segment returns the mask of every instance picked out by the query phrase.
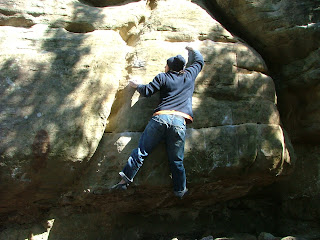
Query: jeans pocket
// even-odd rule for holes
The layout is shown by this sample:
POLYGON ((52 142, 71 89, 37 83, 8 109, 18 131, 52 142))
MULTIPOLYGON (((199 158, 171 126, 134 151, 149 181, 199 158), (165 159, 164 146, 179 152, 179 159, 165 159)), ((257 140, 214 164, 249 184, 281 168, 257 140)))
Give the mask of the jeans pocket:
POLYGON ((184 141, 186 133, 186 127, 185 125, 181 125, 179 126, 173 126, 174 131, 177 139, 180 139, 184 141))

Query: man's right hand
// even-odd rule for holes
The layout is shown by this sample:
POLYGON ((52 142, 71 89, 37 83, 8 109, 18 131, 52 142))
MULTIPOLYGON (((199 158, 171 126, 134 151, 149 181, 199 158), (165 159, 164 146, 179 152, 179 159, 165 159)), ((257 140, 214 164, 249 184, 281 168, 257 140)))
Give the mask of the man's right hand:
POLYGON ((187 46, 186 47, 185 46, 186 50, 190 51, 194 51, 199 50, 200 46, 201 43, 198 41, 194 41, 196 42, 189 42, 187 46))

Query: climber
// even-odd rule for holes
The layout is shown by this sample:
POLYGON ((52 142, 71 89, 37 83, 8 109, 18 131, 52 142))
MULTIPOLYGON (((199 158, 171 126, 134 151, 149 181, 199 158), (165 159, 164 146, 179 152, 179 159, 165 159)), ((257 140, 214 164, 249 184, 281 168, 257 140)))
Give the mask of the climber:
POLYGON ((189 45, 185 48, 188 50, 188 61, 187 68, 185 59, 180 55, 169 58, 165 67, 165 73, 161 73, 156 76, 153 81, 146 85, 140 84, 134 79, 129 81, 129 85, 137 90, 143 97, 149 97, 160 90, 160 103, 155 110, 152 117, 141 136, 138 147, 133 150, 123 170, 119 173, 122 178, 120 182, 111 188, 113 190, 117 189, 126 190, 147 157, 160 141, 165 140, 170 169, 172 174, 173 186, 175 196, 182 198, 188 191, 186 187, 186 175, 183 163, 186 131, 186 123, 190 123, 193 121, 192 104, 192 98, 195 80, 197 76, 202 69, 204 64, 203 58, 200 52, 189 45))

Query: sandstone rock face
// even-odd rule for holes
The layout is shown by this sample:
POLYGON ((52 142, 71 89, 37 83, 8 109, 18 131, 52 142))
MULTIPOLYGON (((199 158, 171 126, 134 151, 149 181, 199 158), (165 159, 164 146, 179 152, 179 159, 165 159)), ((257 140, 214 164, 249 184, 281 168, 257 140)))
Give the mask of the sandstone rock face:
POLYGON ((287 0, 277 1, 268 0, 266 1, 232 1, 214 0, 207 3, 211 5, 212 11, 220 9, 223 16, 231 28, 236 29, 262 53, 273 73, 274 79, 278 85, 278 89, 279 105, 283 121, 290 134, 293 141, 307 141, 311 143, 318 142, 320 131, 318 121, 319 123, 319 66, 320 29, 319 26, 320 19, 319 8, 319 1, 308 0, 298 1, 287 0))
MULTIPOLYGON (((285 0, 279 1, 241 1, 230 1, 214 0, 207 2, 213 12, 219 9, 221 15, 219 19, 223 20, 227 26, 237 32, 261 53, 268 64, 272 76, 276 83, 279 109, 282 123, 288 132, 296 150, 297 158, 296 170, 287 181, 280 186, 280 195, 285 199, 283 203, 284 209, 282 218, 288 218, 312 221, 317 225, 318 220, 313 213, 319 211, 318 204, 314 203, 318 201, 319 183, 319 145, 320 127, 319 123, 320 117, 319 107, 320 77, 320 56, 319 52, 320 42, 320 27, 319 1, 308 0, 298 1, 289 1, 285 0), (306 210, 303 206, 310 206, 306 210)), ((289 220, 282 227, 300 225, 289 220)), ((315 231, 306 228, 296 231, 311 233, 315 231)))
POLYGON ((318 9, 319 5, 319 1, 307 0, 300 1, 294 0, 290 1, 288 0, 274 1, 270 0, 262 1, 253 1, 245 0, 235 1, 211 0, 211 6, 220 7, 228 17, 228 21, 238 27, 243 27, 242 33, 248 33, 248 40, 255 39, 259 50, 266 54, 266 58, 273 57, 272 62, 283 64, 289 63, 295 60, 307 57, 313 51, 319 48, 319 44, 314 39, 320 36, 318 30, 319 14, 318 9))
MULTIPOLYGON (((64 185, 71 181, 78 170, 76 164, 89 159, 95 151, 103 134, 111 108, 123 71, 124 64, 118 56, 125 56, 125 44, 119 35, 109 31, 97 31, 84 36, 71 34, 62 29, 50 29, 42 25, 36 25, 30 29, 3 27, 2 36, 1 78, 2 82, 1 95, 1 177, 2 187, 13 189, 17 184, 24 189, 38 181, 50 188, 55 189, 57 185, 64 185), (114 48, 101 54, 102 43, 108 42, 120 49, 115 55, 114 48), (111 69, 109 65, 110 60, 113 64, 111 69), (112 79, 108 81, 111 75, 112 79)), ((10 197, 10 192, 4 197, 10 197)))
POLYGON ((111 185, 115 182, 132 149, 137 146, 139 138, 157 103, 157 94, 150 99, 142 98, 126 84, 129 78, 139 76, 144 84, 152 81, 153 77, 164 69, 167 58, 180 53, 187 58, 185 47, 190 41, 196 44, 205 57, 205 67, 197 79, 193 101, 195 122, 188 127, 187 135, 185 163, 191 195, 187 205, 199 207, 244 196, 254 187, 269 185, 292 170, 295 158, 290 140, 281 126, 274 83, 261 56, 243 41, 232 34, 197 4, 185 0, 169 1, 133 1, 125 4, 121 1, 74 1, 70 0, 54 2, 48 0, 39 2, 11 1, 0 3, 0 46, 1 52, 0 69, 1 90, 0 117, 0 164, 1 182, 0 189, 3 193, 0 200, 1 213, 6 214, 27 206, 49 208, 62 193, 62 205, 95 206, 112 213, 116 205, 122 211, 142 210, 148 212, 163 208, 175 207, 178 203, 172 199, 171 181, 164 146, 160 146, 145 164, 135 180, 134 193, 129 192, 120 204, 111 192, 98 199, 91 194, 93 188, 111 185))

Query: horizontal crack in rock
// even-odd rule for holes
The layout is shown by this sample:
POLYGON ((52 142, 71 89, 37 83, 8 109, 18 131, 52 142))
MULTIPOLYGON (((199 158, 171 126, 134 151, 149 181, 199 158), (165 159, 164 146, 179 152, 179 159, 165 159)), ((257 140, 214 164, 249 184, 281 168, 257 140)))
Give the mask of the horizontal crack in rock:
POLYGON ((23 16, 11 16, 5 15, 5 17, 1 17, 1 14, 0 17, 0 26, 5 26, 22 27, 29 28, 36 24, 30 19, 28 19, 23 16))

